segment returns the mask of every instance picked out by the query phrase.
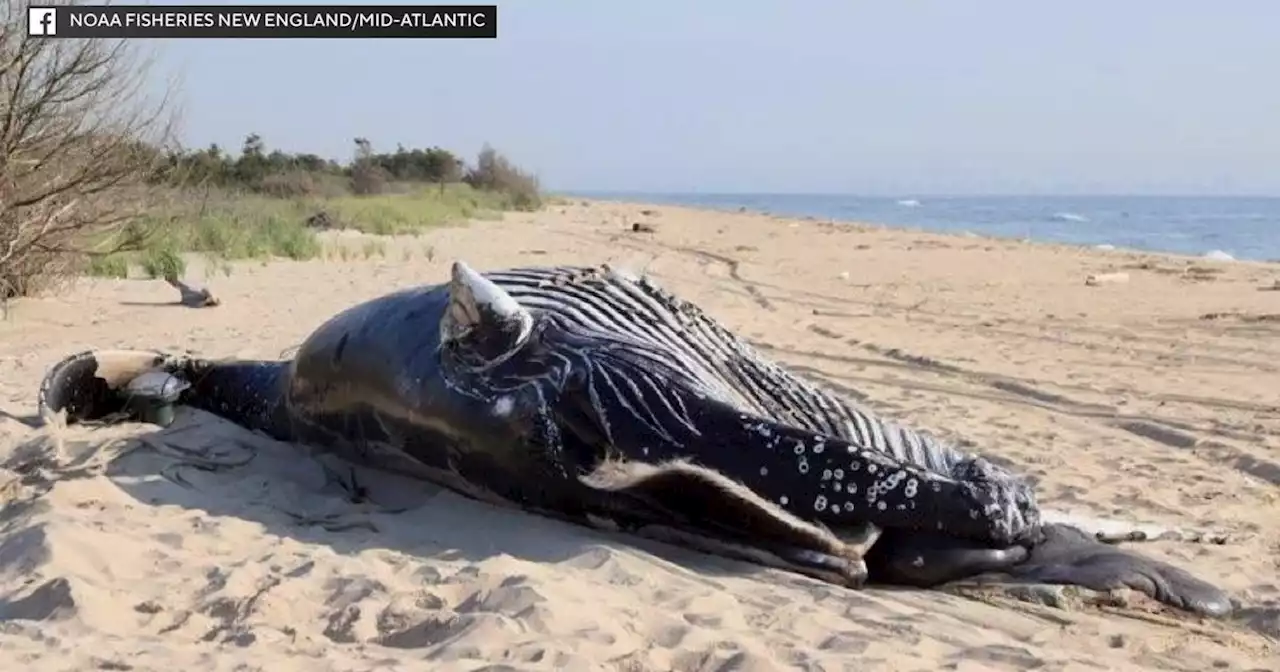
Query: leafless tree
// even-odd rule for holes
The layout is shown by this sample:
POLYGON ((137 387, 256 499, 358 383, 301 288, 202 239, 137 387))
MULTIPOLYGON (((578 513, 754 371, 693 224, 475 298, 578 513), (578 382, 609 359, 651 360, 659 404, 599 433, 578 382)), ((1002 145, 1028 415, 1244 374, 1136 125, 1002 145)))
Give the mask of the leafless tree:
MULTIPOLYGON (((138 226, 139 215, 154 205, 162 192, 153 184, 169 147, 176 118, 171 84, 158 95, 148 89, 151 60, 140 49, 138 41, 28 38, 26 2, 7 0, 0 16, 0 299, 29 294, 76 270, 90 257, 140 245, 145 231, 138 226)), ((65 0, 48 4, 75 4, 65 0)))
POLYGON ((541 206, 540 186, 536 177, 520 169, 505 156, 486 143, 479 152, 475 167, 468 170, 462 180, 474 188, 505 193, 512 199, 511 206, 523 210, 534 210, 541 206))
POLYGON ((356 195, 376 195, 386 190, 389 175, 373 161, 374 156, 371 143, 366 137, 357 137, 353 139, 355 146, 355 152, 351 167, 351 188, 356 195))

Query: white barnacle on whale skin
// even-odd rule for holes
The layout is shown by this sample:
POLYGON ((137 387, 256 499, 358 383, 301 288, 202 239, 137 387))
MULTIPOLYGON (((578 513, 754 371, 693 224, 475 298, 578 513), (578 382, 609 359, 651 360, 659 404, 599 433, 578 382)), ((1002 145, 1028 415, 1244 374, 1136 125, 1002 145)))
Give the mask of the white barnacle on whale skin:
POLYGON ((880 483, 880 492, 887 493, 896 489, 901 481, 908 477, 908 473, 904 471, 895 471, 884 478, 880 483))
POLYGON ((743 422, 744 429, 751 431, 765 438, 769 438, 773 436, 773 430, 767 423, 759 421, 751 416, 743 415, 739 417, 743 422))
POLYGON ((497 398, 494 402, 492 408, 494 415, 503 418, 508 417, 512 412, 514 408, 514 400, 510 395, 506 395, 497 398))
POLYGON ((814 503, 814 509, 817 511, 822 511, 826 510, 828 502, 826 497, 822 495, 818 495, 814 503))

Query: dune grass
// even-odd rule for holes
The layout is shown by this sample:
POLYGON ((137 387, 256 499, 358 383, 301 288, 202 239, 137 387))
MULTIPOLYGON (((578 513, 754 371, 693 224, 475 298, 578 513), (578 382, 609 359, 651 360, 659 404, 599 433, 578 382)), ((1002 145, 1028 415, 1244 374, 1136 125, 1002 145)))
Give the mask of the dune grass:
MULTIPOLYGON (((428 186, 379 195, 288 199, 222 192, 182 194, 168 206, 136 223, 137 230, 147 232, 140 249, 92 258, 88 272, 94 276, 126 278, 134 268, 152 278, 185 271, 183 253, 201 253, 218 260, 286 258, 300 261, 321 256, 324 250, 315 230, 307 225, 308 218, 324 212, 333 226, 376 235, 416 234, 435 227, 462 225, 474 219, 500 219, 502 212, 516 206, 504 193, 476 190, 462 183, 443 186, 428 186)), ((381 243, 367 243, 360 256, 369 257, 381 243)))
POLYGON ((412 234, 434 227, 462 224, 471 219, 500 219, 503 211, 514 209, 513 203, 502 193, 481 191, 460 184, 447 186, 443 189, 430 187, 406 193, 374 196, 347 196, 328 200, 323 207, 341 224, 349 228, 376 235, 412 234))

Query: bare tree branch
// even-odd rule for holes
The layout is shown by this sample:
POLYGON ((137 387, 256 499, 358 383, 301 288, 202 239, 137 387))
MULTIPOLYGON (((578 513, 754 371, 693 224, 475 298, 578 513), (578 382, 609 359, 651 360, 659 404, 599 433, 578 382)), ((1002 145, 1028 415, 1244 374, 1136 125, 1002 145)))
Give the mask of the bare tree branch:
MULTIPOLYGON (((139 216, 155 206, 165 191, 155 179, 171 145, 176 116, 169 89, 157 97, 146 91, 151 62, 132 41, 29 38, 26 34, 26 2, 6 0, 0 13, 0 298, 38 291, 42 282, 73 271, 90 256, 140 244, 139 216)), ((76 4, 65 0, 52 4, 76 4)))

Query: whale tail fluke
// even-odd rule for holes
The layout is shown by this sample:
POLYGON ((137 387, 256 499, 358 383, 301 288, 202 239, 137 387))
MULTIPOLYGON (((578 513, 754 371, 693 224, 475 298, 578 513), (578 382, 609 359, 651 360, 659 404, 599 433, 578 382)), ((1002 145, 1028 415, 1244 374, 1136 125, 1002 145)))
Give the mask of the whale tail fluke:
POLYGON ((280 403, 284 396, 275 393, 287 378, 288 362, 208 360, 145 350, 89 350, 68 356, 51 367, 42 381, 38 397, 39 415, 45 423, 82 424, 96 422, 141 421, 164 425, 171 421, 173 405, 185 405, 202 409, 254 430, 260 430, 278 439, 289 440, 292 433, 280 403))
POLYGON ((61 421, 70 424, 105 421, 128 415, 128 408, 130 404, 129 385, 140 376, 161 369, 169 357, 163 353, 154 351, 128 350, 90 350, 76 353, 66 357, 51 367, 42 381, 38 395, 38 413, 45 424, 61 421))

